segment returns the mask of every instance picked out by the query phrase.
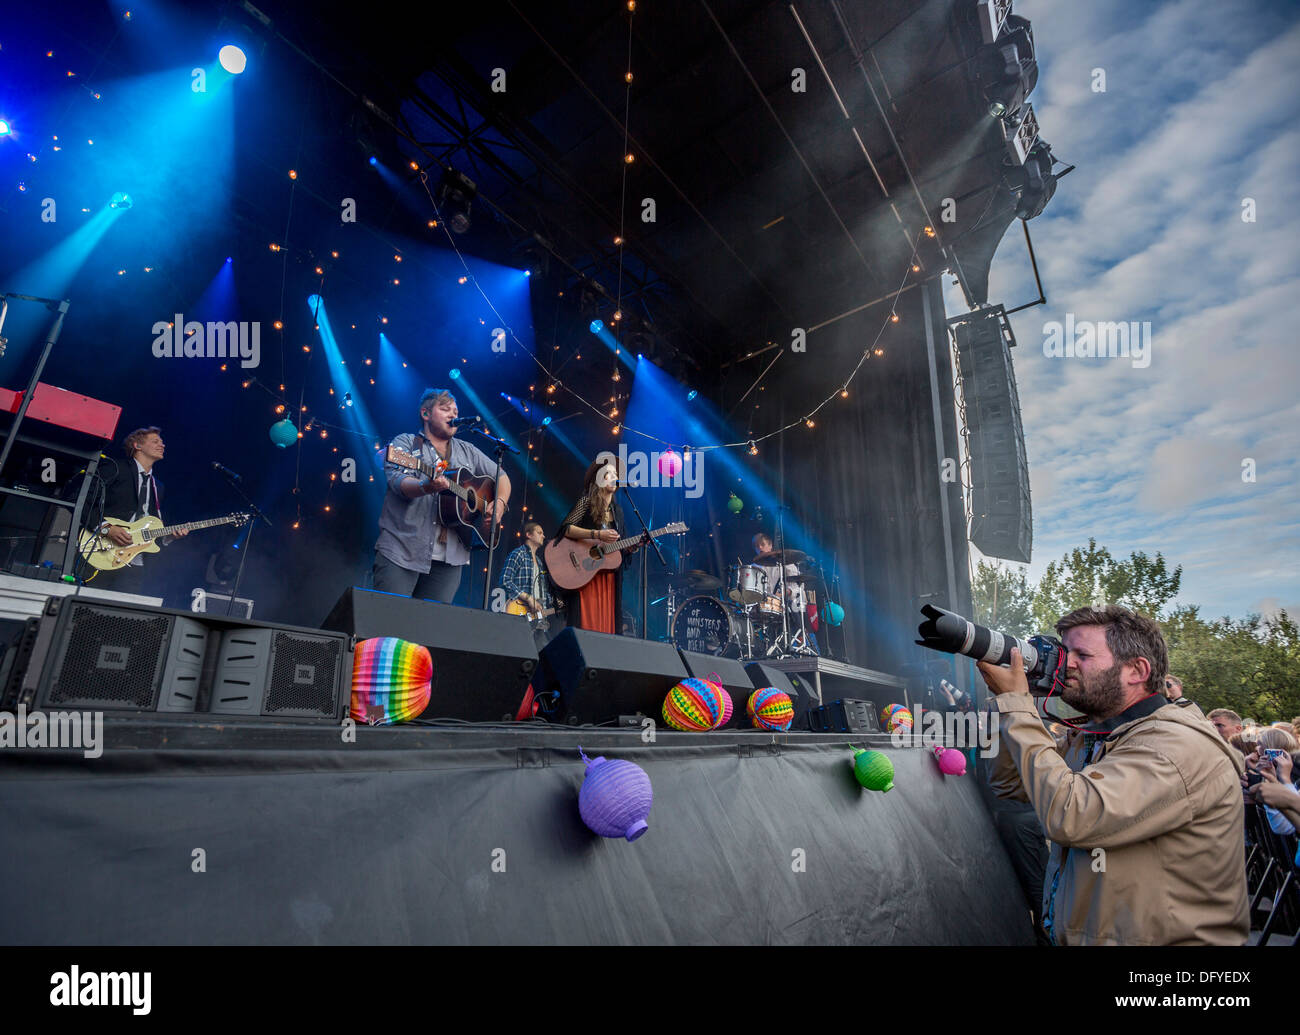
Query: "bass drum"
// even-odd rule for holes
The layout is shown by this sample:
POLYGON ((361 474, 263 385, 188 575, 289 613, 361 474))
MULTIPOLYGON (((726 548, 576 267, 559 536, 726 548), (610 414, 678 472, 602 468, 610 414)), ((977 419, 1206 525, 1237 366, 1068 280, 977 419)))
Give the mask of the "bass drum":
POLYGON ((740 656, 740 640, 739 631, 730 611, 713 596, 696 596, 687 599, 674 616, 670 640, 680 649, 721 657, 736 658, 740 656))

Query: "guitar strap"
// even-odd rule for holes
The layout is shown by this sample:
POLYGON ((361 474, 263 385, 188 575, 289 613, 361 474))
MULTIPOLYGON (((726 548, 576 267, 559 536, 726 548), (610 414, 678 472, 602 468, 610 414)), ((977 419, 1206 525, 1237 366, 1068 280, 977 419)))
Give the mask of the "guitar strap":
MULTIPOLYGON (((437 544, 445 546, 447 539, 448 532, 447 528, 440 523, 437 505, 435 504, 433 512, 435 521, 439 526, 440 530, 437 540, 437 544)), ((414 437, 420 444, 420 451, 422 459, 424 446, 428 445, 433 448, 421 431, 417 431, 414 437)), ((449 443, 448 450, 448 462, 450 459, 451 447, 449 443)), ((435 456, 438 451, 434 448, 435 456)))

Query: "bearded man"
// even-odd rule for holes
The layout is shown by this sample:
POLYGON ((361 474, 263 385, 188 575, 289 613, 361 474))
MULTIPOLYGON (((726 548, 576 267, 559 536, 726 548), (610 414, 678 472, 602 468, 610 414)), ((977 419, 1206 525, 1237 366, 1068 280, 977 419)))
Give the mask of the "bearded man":
POLYGON ((990 780, 996 795, 1031 803, 1051 844, 1043 894, 1043 929, 1054 944, 1128 944, 1133 945, 1244 944, 1249 929, 1242 833, 1241 760, 1198 709, 1174 706, 1163 694, 1169 655, 1158 625, 1120 606, 1079 609, 1061 618, 1056 627, 1068 652, 1061 698, 1086 716, 1057 741, 1047 732, 1029 690, 1019 651, 1013 651, 1010 667, 979 663, 1000 717, 999 752, 990 780))

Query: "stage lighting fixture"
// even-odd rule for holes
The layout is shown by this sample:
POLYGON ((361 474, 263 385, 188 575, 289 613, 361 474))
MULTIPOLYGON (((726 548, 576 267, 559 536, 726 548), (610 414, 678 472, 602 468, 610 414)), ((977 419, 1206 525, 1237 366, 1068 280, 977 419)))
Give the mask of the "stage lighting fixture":
POLYGON ((1039 126, 1031 103, 1026 103, 1016 114, 1003 120, 1004 130, 1007 134, 1006 141, 1009 155, 1015 165, 1023 165, 1039 136, 1039 126))
POLYGON ((604 328, 604 324, 602 320, 598 319, 593 319, 589 325, 589 329, 592 334, 599 334, 604 328))
POLYGON ((693 401, 698 395, 698 390, 691 389, 687 395, 687 401, 693 401))
POLYGON ((0 117, 0 136, 5 136, 11 134, 11 123, 6 119, 0 117))
POLYGON ((991 118, 1004 119, 1018 110, 1036 85, 1038 74, 1032 31, 1028 19, 1008 15, 1002 34, 995 43, 982 47, 977 55, 976 72, 991 118))
POLYGON ((128 193, 118 191, 114 194, 110 200, 110 208, 115 209, 127 210, 133 207, 133 201, 128 193))
POLYGON ((240 74, 246 69, 247 59, 245 53, 241 48, 233 44, 227 44, 219 50, 219 61, 223 69, 234 76, 240 74))
POLYGON ((453 169, 447 168, 444 172, 438 186, 436 196, 439 207, 448 219, 453 231, 463 235, 470 228, 472 204, 477 192, 476 185, 465 175, 453 169))
POLYGON ((1013 0, 980 0, 977 6, 977 16, 979 21, 983 42, 987 44, 993 43, 998 38, 1011 10, 1013 0))
POLYGON ((1049 144, 1039 139, 1031 149, 1023 165, 1011 172, 1012 189, 1018 195, 1016 217, 1025 220, 1032 219, 1041 213, 1054 194, 1058 177, 1051 172, 1056 161, 1052 155, 1049 144))
POLYGON ((549 426, 552 421, 552 417, 546 416, 542 422, 542 426, 549 426))
POLYGON ((461 376, 461 371, 457 368, 452 368, 449 372, 449 376, 451 380, 458 380, 461 376))
POLYGON ((525 277, 531 277, 532 275, 532 270, 527 268, 524 272, 525 277))

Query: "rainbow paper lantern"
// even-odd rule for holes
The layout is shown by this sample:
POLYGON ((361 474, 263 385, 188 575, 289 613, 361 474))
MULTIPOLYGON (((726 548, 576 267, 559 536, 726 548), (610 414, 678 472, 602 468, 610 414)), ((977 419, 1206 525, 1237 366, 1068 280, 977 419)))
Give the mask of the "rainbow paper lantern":
POLYGON ((722 707, 722 715, 718 722, 714 728, 720 728, 726 725, 732 717, 734 708, 733 702, 731 696, 720 684, 715 681, 711 681, 717 688, 721 699, 722 707))
POLYGON ((667 694, 662 709, 664 721, 674 729, 685 732, 703 732, 716 728, 722 720, 723 710, 720 686, 704 679, 688 678, 674 685, 667 694))
POLYGON ((420 715, 429 703, 433 670, 432 657, 426 647, 393 637, 380 637, 359 641, 355 650, 349 715, 357 722, 372 725, 383 725, 408 721, 420 715))
POLYGON ((956 748, 946 748, 940 745, 934 745, 933 750, 940 769, 946 775, 958 776, 965 775, 967 767, 967 760, 965 754, 956 748))
POLYGON ((592 760, 579 748, 579 752, 586 765, 586 772, 579 796, 579 811, 584 823, 595 833, 604 837, 623 837, 633 842, 648 830, 647 820, 653 803, 651 780, 642 768, 626 760, 608 760, 602 756, 592 760))
POLYGON ((298 441, 298 430, 291 420, 286 418, 270 426, 269 435, 273 443, 280 448, 286 448, 298 441))
POLYGON ((788 695, 774 687, 766 687, 755 691, 747 701, 747 713, 754 728, 776 731, 784 731, 788 729, 793 719, 793 703, 788 695))
POLYGON ((897 729, 912 730, 914 722, 911 712, 904 706, 896 703, 885 706, 882 710, 880 716, 882 727, 888 732, 893 732, 897 729))
POLYGON ((894 766, 886 754, 874 750, 856 749, 854 759, 854 774, 859 784, 866 789, 887 792, 893 788, 894 766))

